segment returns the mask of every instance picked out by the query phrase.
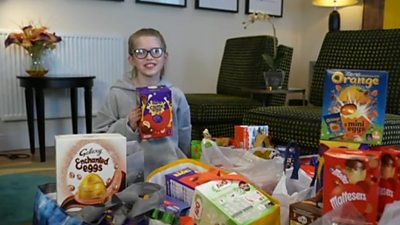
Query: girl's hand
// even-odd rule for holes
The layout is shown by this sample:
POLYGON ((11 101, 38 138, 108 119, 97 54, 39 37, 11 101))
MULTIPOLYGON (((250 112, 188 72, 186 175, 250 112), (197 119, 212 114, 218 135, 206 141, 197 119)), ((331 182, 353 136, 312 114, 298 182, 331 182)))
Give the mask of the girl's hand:
POLYGON ((138 127, 139 120, 141 119, 141 111, 140 107, 136 107, 138 108, 135 108, 129 113, 128 118, 129 123, 128 121, 129 126, 133 129, 131 130, 136 130, 138 127))

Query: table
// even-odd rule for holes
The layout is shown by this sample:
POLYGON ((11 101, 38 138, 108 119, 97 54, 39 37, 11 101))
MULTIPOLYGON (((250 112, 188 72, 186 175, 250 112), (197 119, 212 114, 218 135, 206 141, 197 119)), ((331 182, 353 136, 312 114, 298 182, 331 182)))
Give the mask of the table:
POLYGON ((55 89, 63 89, 70 88, 71 113, 73 133, 76 134, 78 129, 77 124, 77 88, 84 88, 85 115, 86 123, 86 129, 87 133, 92 133, 92 87, 95 76, 86 76, 58 77, 46 76, 42 77, 22 76, 17 76, 20 86, 25 88, 25 95, 28 127, 29 133, 29 138, 31 154, 35 154, 34 110, 33 112, 34 104, 34 93, 35 95, 38 135, 39 139, 40 161, 45 163, 45 125, 44 110, 45 106, 43 90, 52 88, 55 89))
MULTIPOLYGON (((240 89, 244 92, 250 93, 252 99, 254 96, 254 94, 264 94, 268 95, 275 94, 283 94, 298 93, 302 93, 302 101, 303 105, 306 105, 305 100, 305 89, 303 88, 298 88, 280 89, 275 89, 271 90, 266 88, 253 88, 255 89, 247 88, 242 88, 240 89)), ((265 98, 264 100, 264 106, 265 104, 265 98)))

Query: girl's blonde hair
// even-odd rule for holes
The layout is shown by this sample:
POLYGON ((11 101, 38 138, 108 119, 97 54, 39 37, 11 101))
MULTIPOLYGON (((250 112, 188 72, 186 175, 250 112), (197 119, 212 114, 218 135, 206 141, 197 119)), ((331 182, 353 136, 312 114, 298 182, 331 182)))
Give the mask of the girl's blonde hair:
MULTIPOLYGON (((133 57, 133 52, 136 47, 135 45, 136 40, 140 37, 147 36, 154 37, 158 38, 161 44, 161 46, 159 47, 163 48, 165 54, 167 51, 167 46, 164 38, 161 33, 157 30, 152 28, 142 28, 131 35, 128 40, 128 51, 129 55, 133 57)), ((164 75, 164 67, 163 67, 160 73, 161 77, 164 75)), ((135 74, 137 74, 137 72, 135 68, 134 69, 135 74)))

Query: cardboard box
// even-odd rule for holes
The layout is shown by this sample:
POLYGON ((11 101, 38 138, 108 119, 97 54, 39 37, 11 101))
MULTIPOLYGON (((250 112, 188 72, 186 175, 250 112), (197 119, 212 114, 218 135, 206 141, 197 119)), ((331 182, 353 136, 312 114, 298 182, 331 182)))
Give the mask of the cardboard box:
POLYGON ((201 140, 192 140, 191 143, 191 158, 196 160, 200 160, 201 158, 202 153, 201 140))
POLYGON ((252 126, 242 125, 236 125, 234 129, 234 146, 237 148, 243 148, 249 150, 259 147, 264 147, 269 144, 268 135, 268 125, 263 125, 255 126, 257 125, 252 126))
POLYGON ((279 213, 279 205, 271 198, 258 190, 250 184, 238 181, 224 180, 218 180, 205 183, 196 187, 190 211, 190 215, 194 220, 197 225, 209 225, 211 221, 214 224, 237 225, 254 224, 280 224, 279 213))
POLYGON ((400 146, 377 146, 370 149, 381 152, 381 176, 379 184, 378 201, 378 216, 380 217, 383 212, 386 205, 395 201, 400 201, 400 146))
POLYGON ((142 139, 156 138, 161 137, 170 136, 172 135, 173 121, 173 115, 172 102, 171 91, 168 87, 160 85, 162 86, 153 86, 147 87, 137 88, 137 92, 139 104, 141 108, 141 112, 142 116, 139 125, 139 132, 142 139))
POLYGON ((119 134, 76 134, 74 135, 58 135, 55 138, 57 185, 57 202, 64 210, 75 210, 83 207, 89 205, 103 204, 114 194, 125 188, 126 184, 126 138, 119 134))
POLYGON ((351 150, 367 150, 370 148, 369 145, 361 143, 351 142, 338 141, 326 140, 320 140, 320 144, 319 148, 321 148, 321 150, 327 150, 333 148, 343 148, 351 150))
POLYGON ((316 198, 313 198, 294 203, 289 206, 289 224, 292 225, 307 225, 311 224, 317 219, 322 216, 322 206, 321 208, 322 203, 317 203, 316 198))
POLYGON ((388 73, 385 71, 361 70, 335 69, 327 70, 324 82, 324 90, 322 110, 321 133, 321 139, 326 140, 340 140, 346 142, 354 142, 378 145, 382 143, 386 102, 386 97, 388 81, 388 73))
POLYGON ((192 199, 194 192, 194 190, 197 185, 194 180, 193 178, 197 175, 196 171, 195 171, 191 169, 188 168, 181 170, 168 174, 165 175, 166 187, 166 191, 167 195, 180 200, 190 205, 192 203, 192 199))

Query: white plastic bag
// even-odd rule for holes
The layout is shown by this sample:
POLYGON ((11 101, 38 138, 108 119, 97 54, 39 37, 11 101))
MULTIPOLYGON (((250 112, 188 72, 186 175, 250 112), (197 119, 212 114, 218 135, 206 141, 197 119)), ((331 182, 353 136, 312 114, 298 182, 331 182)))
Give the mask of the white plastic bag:
POLYGON ((267 160, 259 157, 244 149, 236 149, 229 147, 220 147, 213 141, 209 139, 202 141, 202 155, 200 160, 206 164, 222 168, 226 170, 238 173, 246 177, 253 183, 268 193, 272 193, 276 185, 282 176, 283 158, 279 157, 275 157, 274 159, 267 160))
POLYGON ((299 152, 300 150, 294 142, 290 142, 286 149, 286 159, 284 165, 286 165, 286 161, 289 155, 289 148, 294 147, 296 152, 294 159, 293 167, 286 169, 285 167, 281 167, 281 173, 282 175, 278 183, 273 191, 272 196, 276 199, 281 203, 281 213, 280 211, 282 225, 288 225, 289 219, 289 208, 290 204, 311 198, 315 196, 315 187, 310 186, 312 179, 307 173, 300 169, 299 152))
POLYGON ((396 201, 394 202, 386 205, 386 206, 383 213, 381 218, 379 222, 379 225, 392 225, 399 224, 400 222, 400 201, 396 201))
MULTIPOLYGON (((325 214, 321 217, 314 221, 311 225, 330 225, 335 224, 356 225, 361 225, 365 224, 365 219, 361 213, 353 206, 353 204, 348 202, 340 206, 325 214)), ((390 224, 393 225, 395 224, 390 224)))

